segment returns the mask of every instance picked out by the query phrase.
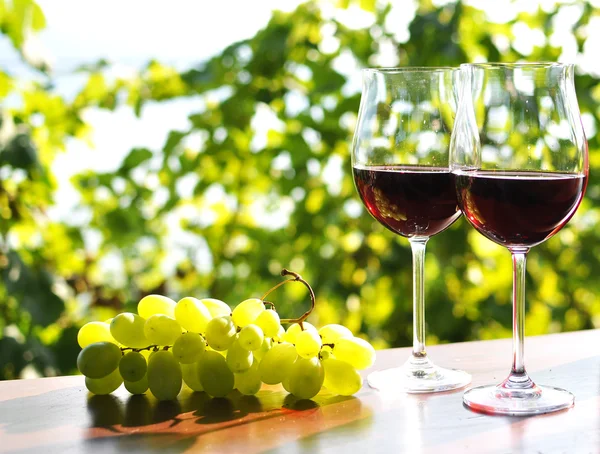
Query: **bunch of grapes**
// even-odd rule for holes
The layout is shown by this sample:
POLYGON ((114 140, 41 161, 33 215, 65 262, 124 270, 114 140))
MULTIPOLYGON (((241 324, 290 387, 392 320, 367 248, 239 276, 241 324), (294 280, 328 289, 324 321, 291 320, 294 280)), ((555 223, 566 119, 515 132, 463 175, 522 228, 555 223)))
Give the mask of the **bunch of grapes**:
POLYGON ((232 309, 222 301, 210 298, 202 299, 186 297, 177 302, 161 295, 148 295, 138 303, 138 313, 122 313, 105 322, 90 322, 83 326, 78 333, 78 342, 83 349, 77 359, 78 368, 85 377, 86 388, 94 394, 110 394, 123 383, 130 394, 142 394, 149 390, 159 400, 174 400, 181 391, 183 382, 194 391, 204 391, 212 397, 224 397, 235 389, 246 395, 256 394, 264 383, 273 385, 281 383, 288 392, 301 399, 311 399, 324 387, 337 395, 352 395, 362 387, 362 379, 357 371, 371 366, 375 359, 375 351, 367 341, 356 337, 344 326, 335 324, 327 325, 318 330, 302 318, 285 330, 273 304, 257 298, 247 299, 232 309))

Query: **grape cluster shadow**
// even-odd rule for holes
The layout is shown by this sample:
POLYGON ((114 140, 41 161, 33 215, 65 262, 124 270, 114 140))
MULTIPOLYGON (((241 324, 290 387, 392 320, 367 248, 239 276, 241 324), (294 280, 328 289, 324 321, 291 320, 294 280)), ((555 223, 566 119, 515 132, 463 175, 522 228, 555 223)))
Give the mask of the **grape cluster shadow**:
POLYGON ((130 396, 118 392, 114 395, 97 396, 88 394, 83 386, 74 386, 31 396, 21 397, 0 402, 0 424, 5 434, 33 434, 68 426, 75 427, 73 439, 58 439, 50 446, 44 446, 51 452, 76 452, 83 442, 91 450, 112 448, 132 452, 151 451, 160 448, 172 452, 183 452, 194 444, 195 440, 205 434, 266 419, 278 418, 288 411, 311 412, 322 407, 357 398, 333 396, 323 392, 311 400, 300 400, 282 390, 262 390, 255 396, 245 396, 236 391, 224 398, 211 398, 207 393, 184 390, 177 400, 160 402, 149 394, 130 396), (175 428, 185 420, 189 424, 190 418, 198 427, 198 431, 163 433, 144 428, 159 424, 162 430, 175 428), (78 404, 88 399, 85 405, 78 404))

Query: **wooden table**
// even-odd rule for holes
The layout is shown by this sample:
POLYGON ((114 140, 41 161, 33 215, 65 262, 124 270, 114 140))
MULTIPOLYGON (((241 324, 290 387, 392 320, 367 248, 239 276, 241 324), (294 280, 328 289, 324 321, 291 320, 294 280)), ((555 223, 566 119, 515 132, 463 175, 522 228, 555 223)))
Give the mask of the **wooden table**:
MULTIPOLYGON (((131 397, 122 388, 113 396, 88 396, 81 376, 0 382, 0 452, 70 453, 91 452, 220 452, 249 454, 256 452, 349 452, 353 454, 386 452, 427 453, 469 452, 474 453, 600 453, 600 330, 527 338, 526 349, 529 370, 536 382, 568 388, 576 395, 576 407, 558 413, 533 417, 494 417, 475 413, 462 406, 462 391, 423 395, 384 394, 365 386, 354 398, 336 397, 323 392, 312 401, 296 401, 277 386, 266 387, 255 397, 235 395, 227 399, 210 399, 203 393, 183 392, 178 402, 158 402, 146 396, 131 397)), ((429 349, 430 355, 438 364, 467 370, 473 374, 473 385, 499 381, 506 375, 511 355, 510 339, 435 346, 429 349)), ((382 368, 399 364, 406 359, 410 349, 393 349, 379 352, 376 367, 382 368)))

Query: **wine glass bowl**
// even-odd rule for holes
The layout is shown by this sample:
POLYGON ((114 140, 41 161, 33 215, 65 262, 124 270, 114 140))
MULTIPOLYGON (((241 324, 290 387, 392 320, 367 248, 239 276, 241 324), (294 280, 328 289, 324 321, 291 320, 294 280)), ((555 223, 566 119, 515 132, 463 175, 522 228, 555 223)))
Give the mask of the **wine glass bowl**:
POLYGON ((426 244, 430 237, 442 232, 461 216, 457 203, 454 178, 449 167, 449 146, 456 109, 456 81, 458 70, 446 67, 413 67, 409 68, 367 69, 363 71, 363 90, 352 150, 353 175, 357 190, 366 208, 374 218, 391 231, 409 239, 413 256, 413 353, 404 366, 375 372, 369 375, 368 382, 372 387, 386 391, 402 391, 416 393, 443 391, 463 387, 470 382, 471 376, 464 372, 437 367, 429 360, 425 348, 424 295, 424 257, 426 244))
POLYGON ((451 174, 448 170, 416 166, 354 166, 353 173, 357 189, 364 204, 371 215, 391 231, 405 237, 430 237, 446 229, 462 214, 457 205, 454 182, 451 174))
POLYGON ((500 384, 469 389, 464 395, 464 404, 476 410, 492 414, 525 415, 545 413, 571 407, 574 401, 573 394, 561 389, 536 385, 526 372, 524 358, 525 284, 525 262, 530 248, 545 241, 557 233, 575 213, 585 193, 588 175, 588 152, 575 92, 573 66, 556 63, 486 63, 461 65, 461 96, 451 143, 451 165, 455 178, 458 202, 469 223, 488 239, 509 249, 513 259, 513 363, 508 378, 500 384))

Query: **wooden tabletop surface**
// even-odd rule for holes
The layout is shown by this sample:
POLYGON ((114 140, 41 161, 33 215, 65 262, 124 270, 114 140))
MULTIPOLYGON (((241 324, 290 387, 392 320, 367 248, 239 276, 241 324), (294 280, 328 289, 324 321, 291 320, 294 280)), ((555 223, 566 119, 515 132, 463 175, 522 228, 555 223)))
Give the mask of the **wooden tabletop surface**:
MULTIPOLYGON (((575 407, 558 413, 531 417, 498 417, 474 413, 462 405, 462 391, 422 395, 386 394, 370 389, 367 385, 354 397, 335 397, 323 391, 312 401, 296 401, 278 386, 265 387, 255 398, 234 394, 226 399, 210 399, 203 393, 182 392, 178 402, 157 403, 152 397, 130 396, 122 387, 112 396, 89 396, 79 376, 0 382, 0 453, 10 453, 156 452, 219 452, 248 454, 258 452, 349 452, 353 454, 386 452, 395 453, 448 453, 459 452, 482 453, 600 453, 600 330, 594 330, 527 338, 526 355, 529 372, 538 383, 564 387, 576 394, 575 407)), ((435 346, 429 349, 430 356, 437 364, 466 370, 473 374, 473 385, 497 382, 506 376, 511 358, 511 342, 506 339, 435 346)), ((379 351, 375 368, 384 368, 402 363, 409 353, 409 348, 379 351)))

